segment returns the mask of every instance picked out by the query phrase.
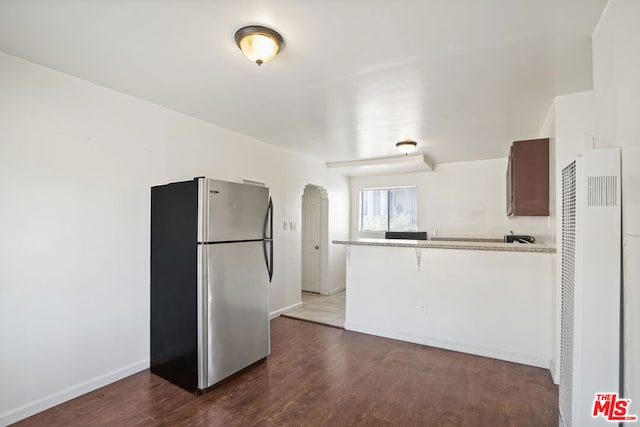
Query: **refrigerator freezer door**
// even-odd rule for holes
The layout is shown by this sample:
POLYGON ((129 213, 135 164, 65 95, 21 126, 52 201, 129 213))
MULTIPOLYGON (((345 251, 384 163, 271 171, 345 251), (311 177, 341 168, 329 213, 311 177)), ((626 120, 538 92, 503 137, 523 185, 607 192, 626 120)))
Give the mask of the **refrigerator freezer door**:
POLYGON ((254 185, 234 183, 210 179, 201 179, 201 201, 203 205, 201 215, 202 220, 201 225, 202 229, 199 238, 201 242, 220 242, 264 239, 265 218, 268 210, 269 194, 268 188, 254 185))
POLYGON ((206 364, 206 382, 205 387, 209 387, 236 372, 269 355, 269 300, 268 273, 263 260, 263 241, 205 245, 207 264, 207 307, 205 332, 207 339, 203 349, 207 354, 202 356, 206 364))

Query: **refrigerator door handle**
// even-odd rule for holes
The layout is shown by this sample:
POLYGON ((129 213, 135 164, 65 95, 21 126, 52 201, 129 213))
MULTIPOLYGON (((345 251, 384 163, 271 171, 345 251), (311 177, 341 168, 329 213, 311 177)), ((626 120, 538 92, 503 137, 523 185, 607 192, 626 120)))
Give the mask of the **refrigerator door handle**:
POLYGON ((271 197, 270 197, 267 211, 265 217, 263 229, 263 239, 273 239, 273 205, 271 197), (269 234, 267 234, 267 227, 269 227, 269 234))
POLYGON ((269 277, 269 281, 271 284, 273 273, 273 265, 274 261, 273 248, 273 241, 272 239, 268 241, 270 249, 270 253, 268 269, 269 277))
POLYGON ((265 218, 263 233, 263 251, 269 277, 269 282, 271 282, 273 274, 273 205, 271 197, 269 200, 268 209, 265 218), (267 242, 269 245, 269 252, 267 252, 267 242), (267 227, 269 227, 269 233, 267 236, 267 227))

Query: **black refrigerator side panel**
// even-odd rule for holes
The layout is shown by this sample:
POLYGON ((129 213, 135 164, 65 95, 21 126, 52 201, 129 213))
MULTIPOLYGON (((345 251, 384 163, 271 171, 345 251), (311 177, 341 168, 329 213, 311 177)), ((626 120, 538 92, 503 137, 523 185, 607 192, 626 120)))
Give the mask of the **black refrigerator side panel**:
POLYGON ((189 391, 197 390, 197 207, 198 199, 197 180, 170 184, 151 188, 151 262, 150 352, 150 363, 152 372, 189 391))

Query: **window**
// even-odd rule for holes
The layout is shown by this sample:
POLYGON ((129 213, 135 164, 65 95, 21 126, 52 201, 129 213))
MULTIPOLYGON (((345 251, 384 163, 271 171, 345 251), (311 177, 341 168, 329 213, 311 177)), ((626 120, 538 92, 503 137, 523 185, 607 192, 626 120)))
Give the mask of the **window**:
POLYGON ((401 188, 392 188, 366 189, 360 190, 360 231, 417 231, 417 194, 416 187, 405 187, 401 188))

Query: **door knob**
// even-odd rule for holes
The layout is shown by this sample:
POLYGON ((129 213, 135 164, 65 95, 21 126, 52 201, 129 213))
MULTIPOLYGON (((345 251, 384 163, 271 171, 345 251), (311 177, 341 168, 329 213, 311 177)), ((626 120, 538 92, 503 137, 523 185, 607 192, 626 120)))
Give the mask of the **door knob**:
POLYGON ((315 248, 316 250, 320 248, 319 247, 318 245, 315 245, 315 248))

